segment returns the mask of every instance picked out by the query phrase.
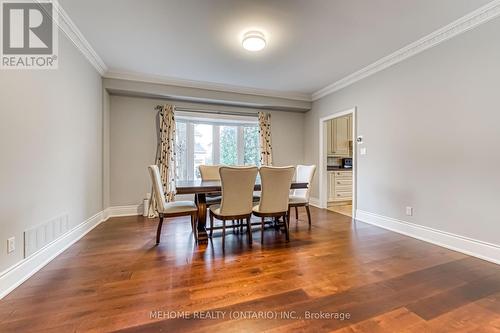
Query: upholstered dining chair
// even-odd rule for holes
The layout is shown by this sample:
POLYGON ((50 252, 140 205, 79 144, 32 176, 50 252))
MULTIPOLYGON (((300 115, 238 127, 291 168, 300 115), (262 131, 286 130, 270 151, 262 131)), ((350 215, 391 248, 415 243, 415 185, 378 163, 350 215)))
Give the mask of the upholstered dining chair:
MULTIPOLYGON (((310 195, 311 187, 311 183, 315 173, 316 167, 315 165, 297 165, 295 180, 297 182, 301 182, 308 183, 308 187, 305 189, 295 189, 292 193, 289 198, 289 208, 294 207, 296 220, 298 220, 298 207, 305 207, 307 213, 308 221, 309 225, 311 225, 311 218, 309 206, 310 195)), ((290 208, 288 213, 290 216, 290 208)))
MULTIPOLYGON (((220 177, 219 170, 222 165, 200 165, 198 167, 202 181, 221 181, 220 177)), ((206 196, 206 202, 208 208, 212 205, 221 203, 221 193, 208 193, 206 196)))
POLYGON ((197 239, 196 225, 195 227, 198 208, 193 201, 179 201, 167 202, 162 184, 160 173, 157 165, 150 165, 148 168, 153 185, 153 190, 157 204, 157 209, 159 216, 159 221, 156 238, 156 244, 160 243, 161 230, 164 218, 169 218, 183 216, 191 216, 191 226, 195 239, 197 239))
POLYGON ((286 167, 266 167, 261 167, 259 171, 261 180, 261 196, 259 204, 253 207, 253 214, 256 216, 261 217, 261 244, 264 240, 264 235, 265 217, 271 217, 276 218, 283 217, 286 237, 286 241, 289 241, 288 219, 289 203, 289 196, 292 179, 296 168, 292 166, 286 167))
POLYGON ((219 181, 220 179, 219 168, 222 166, 218 165, 199 165, 199 170, 201 178, 204 181, 219 181))
POLYGON ((249 244, 253 243, 252 242, 251 219, 253 203, 253 192, 256 178, 258 171, 258 167, 220 167, 219 171, 220 175, 222 192, 222 199, 220 205, 214 205, 210 206, 210 236, 212 236, 214 218, 222 220, 223 224, 222 233, 222 246, 225 247, 225 238, 226 220, 246 220, 249 244))

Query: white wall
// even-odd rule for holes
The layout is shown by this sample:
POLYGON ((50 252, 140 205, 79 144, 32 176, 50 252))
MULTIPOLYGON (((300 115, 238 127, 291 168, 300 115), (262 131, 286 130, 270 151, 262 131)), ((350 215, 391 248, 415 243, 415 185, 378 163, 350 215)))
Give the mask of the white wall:
POLYGON ((0 213, 0 272, 23 259, 23 231, 33 226, 47 221, 64 213, 68 214, 71 228, 79 224, 102 209, 102 84, 101 77, 72 44, 60 32, 59 45, 59 70, 5 70, 0 73, 0 213), (10 254, 6 252, 7 237, 16 237, 16 251, 10 254))
MULTIPOLYGON (((312 110, 306 114, 305 135, 305 161, 318 164, 319 118, 354 107, 358 108, 358 134, 364 135, 367 156, 358 156, 358 209, 500 245, 500 225, 498 215, 494 210, 500 202, 500 122, 500 19, 496 19, 331 95, 314 102, 312 110), (414 206, 414 217, 405 216, 405 206, 414 206)), ((318 197, 317 176, 312 196, 318 197)))
MULTIPOLYGON (((156 142, 155 112, 154 107, 159 104, 164 104, 166 101, 143 98, 118 96, 112 95, 111 99, 110 122, 110 206, 131 205, 141 204, 144 194, 151 191, 149 178, 146 167, 155 162, 156 142)), ((270 111, 272 115, 272 132, 274 155, 274 161, 276 165, 284 165, 301 163, 304 155, 304 148, 303 125, 304 114, 278 111, 270 111)), ((207 105, 202 108, 218 108, 207 105)), ((178 105, 184 104, 179 102, 169 102, 178 105)))

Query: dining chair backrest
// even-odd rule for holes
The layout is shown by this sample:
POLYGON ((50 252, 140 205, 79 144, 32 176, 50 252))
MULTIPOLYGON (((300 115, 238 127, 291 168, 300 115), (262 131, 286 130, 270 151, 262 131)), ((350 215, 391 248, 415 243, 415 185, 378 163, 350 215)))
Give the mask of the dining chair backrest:
POLYGON ((258 167, 220 167, 219 172, 221 181, 222 195, 222 199, 220 209, 220 214, 226 216, 236 216, 248 214, 251 214, 253 206, 253 192, 258 171, 258 167))
POLYGON ((163 213, 165 211, 166 207, 166 199, 164 191, 158 166, 156 165, 149 165, 148 168, 151 179, 153 186, 153 190, 157 205, 157 209, 159 213, 163 213))
POLYGON ((295 179, 296 183, 297 182, 309 183, 306 189, 296 189, 292 192, 294 196, 303 198, 309 201, 311 188, 311 184, 315 173, 316 167, 315 165, 297 165, 295 179))
POLYGON ((265 166, 260 168, 261 188, 262 191, 259 206, 259 212, 266 213, 288 212, 289 196, 291 184, 295 170, 295 167, 291 166, 285 167, 269 167, 265 166))
POLYGON ((217 181, 221 180, 220 177, 219 170, 221 166, 219 165, 199 165, 199 169, 202 181, 217 181))

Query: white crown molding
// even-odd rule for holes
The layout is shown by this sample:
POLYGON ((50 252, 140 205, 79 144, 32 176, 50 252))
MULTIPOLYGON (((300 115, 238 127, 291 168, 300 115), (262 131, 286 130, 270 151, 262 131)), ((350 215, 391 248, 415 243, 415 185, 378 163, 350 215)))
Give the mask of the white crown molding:
POLYGON ((412 223, 360 210, 356 210, 356 220, 380 227, 398 233, 430 243, 456 251, 485 260, 498 264, 500 264, 500 245, 493 244, 451 233, 412 223))
POLYGON ((500 16, 500 0, 495 0, 464 16, 440 29, 435 31, 428 35, 363 68, 339 80, 328 86, 317 91, 312 94, 312 100, 314 101, 348 86, 413 56, 467 31, 471 30, 499 16, 500 16))
POLYGON ((287 99, 305 101, 314 101, 340 90, 367 77, 379 72, 465 32, 473 29, 495 18, 500 16, 500 0, 494 0, 451 23, 373 63, 315 92, 311 95, 306 93, 277 91, 216 83, 175 78, 163 76, 119 71, 109 71, 106 65, 62 7, 57 1, 54 7, 58 14, 57 25, 104 78, 117 79, 175 86, 208 90, 287 99))
POLYGON ((54 8, 58 15, 56 22, 59 27, 65 34, 73 43, 76 47, 87 59, 100 74, 102 76, 108 70, 106 65, 72 20, 67 13, 57 1, 52 3, 54 4, 54 8))
POLYGON ((157 75, 150 75, 138 73, 121 71, 108 71, 103 76, 104 78, 125 80, 155 84, 159 84, 190 88, 224 92, 236 93, 250 95, 279 98, 293 100, 305 101, 310 102, 311 100, 311 95, 297 92, 285 92, 265 89, 261 89, 232 85, 202 81, 188 80, 157 75))

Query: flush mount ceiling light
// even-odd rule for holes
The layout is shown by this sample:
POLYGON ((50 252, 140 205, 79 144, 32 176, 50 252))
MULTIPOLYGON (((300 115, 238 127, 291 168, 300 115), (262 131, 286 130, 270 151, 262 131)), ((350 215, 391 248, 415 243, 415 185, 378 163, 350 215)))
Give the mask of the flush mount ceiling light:
POLYGON ((246 32, 243 36, 242 43, 243 48, 244 48, 249 51, 253 52, 262 50, 266 46, 266 42, 264 34, 258 31, 248 31, 250 32, 246 32))

